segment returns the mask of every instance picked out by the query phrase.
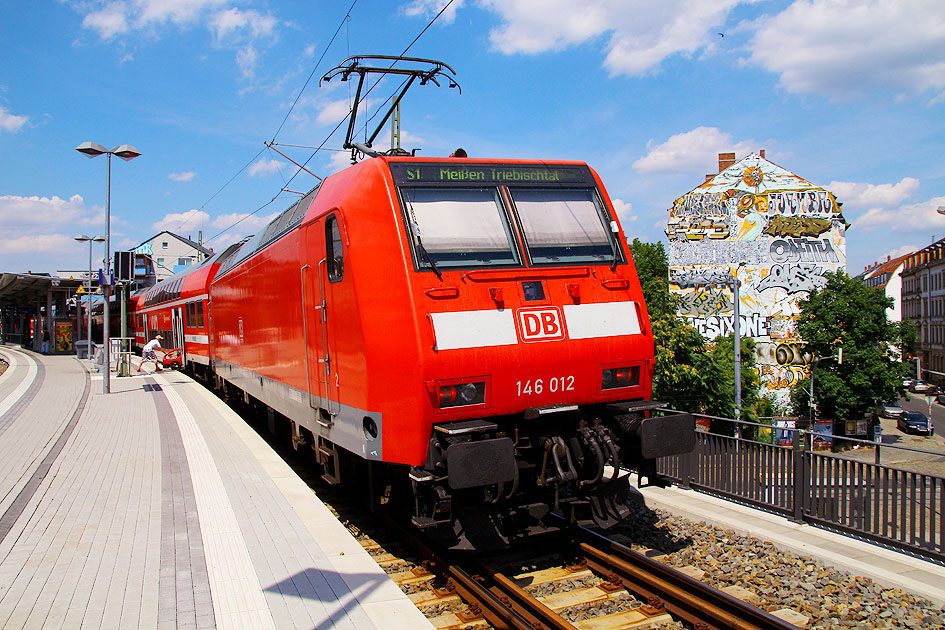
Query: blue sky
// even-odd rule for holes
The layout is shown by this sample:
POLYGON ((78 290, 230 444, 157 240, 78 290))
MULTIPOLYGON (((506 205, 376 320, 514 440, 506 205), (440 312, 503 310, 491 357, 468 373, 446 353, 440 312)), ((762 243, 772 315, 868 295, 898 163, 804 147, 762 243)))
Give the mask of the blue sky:
MULTIPOLYGON (((670 204, 717 169, 717 153, 735 151, 739 158, 764 148, 768 159, 835 193, 851 226, 847 233, 848 271, 855 274, 872 262, 919 248, 945 235, 945 217, 935 211, 945 204, 945 4, 941 0, 750 2, 731 0, 456 0, 409 50, 407 55, 442 60, 455 68, 462 90, 415 86, 403 101, 403 145, 423 156, 447 155, 461 145, 471 157, 583 159, 599 172, 617 206, 629 239, 662 240, 670 204)), ((89 160, 73 150, 83 141, 134 145, 143 155, 130 162, 112 161, 111 228, 113 249, 132 247, 164 228, 195 239, 200 231, 216 249, 253 232, 294 200, 317 181, 263 145, 274 138, 282 151, 323 177, 347 164, 346 152, 318 151, 285 145, 341 147, 345 126, 329 134, 347 113, 353 85, 333 82, 319 88, 317 79, 351 54, 401 54, 448 0, 123 0, 35 0, 0 4, 0 271, 83 269, 88 265, 88 245, 73 241, 73 235, 104 233, 105 157, 89 160)), ((397 85, 383 82, 372 95, 372 115, 397 85)))

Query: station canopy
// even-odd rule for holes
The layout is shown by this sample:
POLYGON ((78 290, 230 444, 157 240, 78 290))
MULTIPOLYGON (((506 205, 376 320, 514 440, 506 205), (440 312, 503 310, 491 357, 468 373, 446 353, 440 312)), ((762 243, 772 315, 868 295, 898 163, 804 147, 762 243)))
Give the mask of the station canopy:
POLYGON ((78 287, 84 284, 85 280, 66 279, 43 274, 6 273, 0 273, 0 307, 7 306, 33 306, 39 301, 44 305, 46 296, 50 291, 60 290, 74 293, 78 287))

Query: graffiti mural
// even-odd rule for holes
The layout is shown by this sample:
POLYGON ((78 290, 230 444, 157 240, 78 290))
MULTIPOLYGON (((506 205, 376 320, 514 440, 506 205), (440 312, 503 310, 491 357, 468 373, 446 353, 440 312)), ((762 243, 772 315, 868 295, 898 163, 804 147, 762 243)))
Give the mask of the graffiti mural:
POLYGON ((756 357, 764 388, 784 396, 788 387, 806 377, 808 367, 796 328, 799 300, 826 284, 825 273, 844 269, 846 261, 845 232, 847 225, 834 194, 753 153, 737 162, 677 199, 669 210, 666 233, 669 241, 670 289, 680 300, 679 312, 708 339, 732 333, 734 310, 731 276, 736 274, 740 282, 741 334, 756 338, 756 357))
POLYGON ((775 216, 769 220, 767 226, 763 229, 764 234, 779 237, 789 236, 794 237, 817 237, 832 227, 832 221, 824 218, 802 217, 789 217, 775 216))
POLYGON ((801 292, 808 293, 813 290, 825 286, 827 281, 822 267, 810 265, 802 265, 792 266, 784 264, 776 264, 771 267, 769 274, 757 284, 757 288, 760 292, 775 288, 783 289, 790 295, 801 292))
POLYGON ((696 317, 734 312, 733 300, 722 291, 714 291, 706 289, 700 289, 695 291, 688 292, 680 296, 679 313, 682 315, 696 317))

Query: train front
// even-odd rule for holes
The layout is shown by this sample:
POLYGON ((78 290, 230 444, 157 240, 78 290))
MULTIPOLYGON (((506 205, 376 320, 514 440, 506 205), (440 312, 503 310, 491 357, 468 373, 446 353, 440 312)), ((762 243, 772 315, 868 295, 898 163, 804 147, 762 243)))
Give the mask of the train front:
POLYGON ((431 425, 425 466, 412 467, 410 477, 414 498, 414 524, 451 537, 457 547, 482 547, 548 527, 550 511, 572 522, 592 519, 605 528, 623 518, 627 481, 621 469, 651 465, 657 457, 689 451, 695 442, 692 415, 659 411, 651 399, 654 352, 652 332, 637 276, 611 203, 594 172, 583 163, 390 160, 390 166, 411 252, 419 331, 429 335, 421 365, 431 425))

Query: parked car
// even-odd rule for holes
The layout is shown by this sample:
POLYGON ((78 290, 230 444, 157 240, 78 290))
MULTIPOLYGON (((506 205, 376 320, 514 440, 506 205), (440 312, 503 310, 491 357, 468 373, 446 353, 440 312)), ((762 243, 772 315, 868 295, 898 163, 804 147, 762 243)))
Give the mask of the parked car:
POLYGON ((915 380, 911 379, 904 379, 903 382, 903 387, 908 388, 906 389, 911 388, 915 380))
POLYGON ((909 390, 914 393, 926 394, 933 386, 931 384, 919 381, 915 381, 909 386, 909 390))
POLYGON ((878 407, 877 412, 878 415, 883 418, 898 418, 902 415, 903 411, 898 402, 884 402, 878 407))
POLYGON ((917 433, 926 434, 930 436, 934 435, 934 428, 929 418, 925 414, 915 411, 904 411, 897 421, 897 428, 906 433, 917 433))
POLYGON ((945 405, 945 394, 938 394, 935 401, 940 404, 945 405))

